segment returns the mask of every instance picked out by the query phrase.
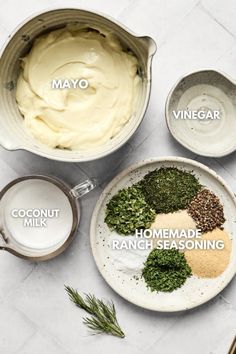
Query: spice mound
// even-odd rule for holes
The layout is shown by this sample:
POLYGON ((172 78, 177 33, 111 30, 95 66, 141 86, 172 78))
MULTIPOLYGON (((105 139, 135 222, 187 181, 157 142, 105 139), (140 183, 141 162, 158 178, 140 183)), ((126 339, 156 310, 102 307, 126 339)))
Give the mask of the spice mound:
POLYGON ((186 210, 180 210, 173 213, 163 214, 157 214, 154 221, 151 226, 150 228, 153 229, 166 229, 164 228, 173 229, 186 229, 184 230, 191 229, 196 229, 196 224, 192 217, 188 214, 186 210))
MULTIPOLYGON (((161 229, 176 230, 190 230, 188 229, 194 230, 197 228, 195 222, 192 217, 188 214, 186 210, 181 210, 172 213, 164 214, 157 214, 155 219, 150 228, 150 229, 155 230, 161 229)), ((153 248, 156 247, 159 242, 159 245, 163 243, 163 239, 161 239, 153 237, 151 240, 152 242, 153 248)), ((175 239, 175 241, 178 245, 179 241, 179 240, 175 239)), ((170 241, 174 240, 169 237, 170 241)))
POLYGON ((185 209, 194 196, 195 197, 200 190, 201 186, 199 182, 195 176, 191 173, 174 168, 161 168, 151 172, 147 174, 141 182, 143 192, 146 200, 153 209, 158 213, 168 213, 180 210, 185 209))
POLYGON ((154 220, 155 218, 155 211, 150 208, 145 199, 143 195, 139 184, 135 184, 132 186, 121 190, 114 196, 113 196, 107 205, 105 221, 111 230, 116 230, 118 234, 128 235, 134 233, 136 229, 145 228, 149 228, 154 220))
POLYGON ((188 264, 191 268, 193 274, 199 277, 206 278, 214 278, 220 276, 224 272, 227 267, 229 263, 231 251, 231 240, 226 232, 217 228, 217 229, 206 233, 202 235, 202 239, 207 240, 222 240, 224 243, 224 248, 220 250, 216 249, 200 250, 201 249, 189 250, 185 251, 185 256, 188 264))
POLYGON ((149 255, 144 265, 142 273, 143 278, 144 278, 148 288, 152 291, 160 292, 171 292, 181 287, 192 273, 190 268, 186 261, 184 254, 175 249, 166 250, 162 250, 154 249, 149 255))
POLYGON ((220 228, 224 224, 225 220, 223 207, 218 197, 212 192, 206 189, 204 189, 197 194, 190 203, 188 207, 188 213, 190 214, 197 224, 197 227, 203 232, 211 231, 218 227, 220 228))

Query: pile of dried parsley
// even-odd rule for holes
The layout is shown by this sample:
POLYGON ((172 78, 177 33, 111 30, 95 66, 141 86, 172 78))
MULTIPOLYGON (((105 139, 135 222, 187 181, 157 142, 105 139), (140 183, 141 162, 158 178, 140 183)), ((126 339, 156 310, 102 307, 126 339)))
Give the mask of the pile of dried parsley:
POLYGON ((111 230, 116 230, 119 234, 128 235, 134 233, 136 229, 149 228, 151 224, 154 220, 156 215, 154 210, 150 208, 145 199, 142 192, 139 184, 135 184, 132 186, 121 190, 114 196, 113 196, 107 205, 105 221, 111 230))
POLYGON ((154 249, 149 255, 144 265, 144 268, 142 272, 142 275, 148 287, 153 291, 171 292, 179 288, 184 284, 188 277, 192 275, 191 269, 187 263, 184 254, 175 249, 171 249, 165 250, 154 249))

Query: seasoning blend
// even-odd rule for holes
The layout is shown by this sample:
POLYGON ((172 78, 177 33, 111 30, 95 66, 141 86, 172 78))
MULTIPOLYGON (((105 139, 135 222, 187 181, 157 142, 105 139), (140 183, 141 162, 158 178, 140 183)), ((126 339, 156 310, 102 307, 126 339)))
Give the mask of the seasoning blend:
MULTIPOLYGON (((224 249, 202 249, 198 248, 189 250, 187 248, 182 252, 175 248, 166 249, 157 248, 157 241, 163 241, 155 237, 151 237, 153 249, 147 257, 141 272, 148 288, 152 291, 172 292, 182 286, 190 275, 205 278, 212 278, 220 276, 228 266, 231 252, 231 241, 227 233, 222 229, 225 221, 224 210, 219 198, 211 191, 202 187, 197 178, 192 173, 175 168, 167 168, 157 169, 148 173, 140 182, 126 189, 120 190, 110 201, 107 205, 105 221, 111 229, 129 237, 139 228, 162 230, 201 230, 202 234, 200 238, 201 241, 208 240, 221 241, 224 245, 224 249)), ((140 261, 146 252, 139 253, 133 251, 128 253, 122 264, 122 270, 126 268, 123 264, 127 257, 131 257, 130 261, 132 265, 126 269, 132 270, 140 267, 140 261), (133 258, 137 259, 136 264, 133 258)), ((180 244, 177 238, 175 247, 180 244)))

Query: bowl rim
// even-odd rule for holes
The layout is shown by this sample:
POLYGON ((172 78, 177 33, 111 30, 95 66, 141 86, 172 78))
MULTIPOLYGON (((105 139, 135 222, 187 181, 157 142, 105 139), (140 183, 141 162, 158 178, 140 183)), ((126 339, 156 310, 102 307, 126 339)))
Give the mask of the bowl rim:
POLYGON ((226 152, 220 154, 208 153, 200 152, 196 150, 191 146, 188 145, 185 141, 181 139, 174 133, 169 113, 170 101, 177 87, 183 80, 192 75, 205 72, 213 72, 219 74, 231 82, 236 85, 236 81, 230 76, 223 71, 221 70, 217 70, 210 68, 204 68, 194 71, 192 71, 181 76, 180 77, 175 83, 170 90, 166 99, 165 106, 165 119, 167 127, 170 133, 175 140, 184 147, 188 150, 200 156, 209 157, 213 157, 218 158, 227 156, 235 152, 236 150, 236 146, 226 152))
MULTIPOLYGON (((54 258, 64 252, 73 240, 75 237, 80 223, 81 215, 81 209, 77 199, 70 194, 71 187, 65 182, 59 178, 48 174, 30 174, 15 178, 6 185, 3 188, 0 192, 0 202, 8 190, 12 187, 17 184, 25 181, 39 179, 51 183, 60 189, 64 194, 67 198, 70 204, 73 218, 70 232, 69 232, 67 237, 64 241, 58 248, 43 255, 37 256, 39 255, 32 256, 23 254, 16 250, 6 246, 1 246, 0 250, 4 250, 22 259, 32 261, 45 261, 54 258)), ((2 229, 3 234, 6 233, 2 229)))
MULTIPOLYGON (((15 145, 8 142, 4 143, 3 137, 1 142, 0 140, 0 144, 6 151, 15 151, 24 150, 46 158, 51 160, 67 162, 85 162, 98 160, 111 154, 119 149, 126 144, 139 128, 146 114, 151 96, 152 76, 152 61, 157 49, 155 40, 149 36, 137 35, 127 27, 111 16, 98 11, 88 9, 81 7, 76 7, 54 6, 36 12, 26 18, 13 29, 3 45, 0 47, 0 62, 6 49, 14 37, 23 26, 39 16, 47 13, 67 10, 84 12, 93 15, 98 16, 113 23, 121 28, 128 34, 137 39, 147 38, 152 40, 153 45, 153 49, 149 54, 147 60, 147 78, 145 82, 145 90, 143 107, 140 114, 134 123, 132 128, 125 138, 120 140, 118 143, 113 145, 105 151, 101 151, 96 156, 96 148, 92 155, 86 156, 86 152, 83 156, 75 157, 77 156, 63 156, 63 150, 64 149, 60 149, 62 152, 59 156, 54 156, 53 149, 51 151, 44 151, 39 148, 35 149, 32 141, 32 146, 25 146, 18 141, 15 145)), ((121 129, 125 129, 125 125, 124 127, 121 129)), ((77 150, 71 150, 74 152, 77 150)), ((130 120, 126 123, 128 124, 130 120)))

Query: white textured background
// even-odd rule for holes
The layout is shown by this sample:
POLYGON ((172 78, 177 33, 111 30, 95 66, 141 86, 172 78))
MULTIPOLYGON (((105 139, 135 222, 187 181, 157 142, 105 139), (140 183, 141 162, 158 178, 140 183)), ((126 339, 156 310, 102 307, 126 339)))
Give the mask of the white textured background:
POLYGON ((80 353, 145 354, 226 354, 236 332, 236 277, 225 291, 209 303, 195 310, 180 314, 168 315, 146 311, 130 304, 115 294, 104 281, 98 272, 92 258, 89 243, 89 224, 92 211, 103 185, 125 167, 144 158, 166 155, 177 155, 196 159, 216 170, 230 185, 236 192, 236 153, 222 159, 211 159, 201 158, 189 152, 173 141, 166 127, 164 117, 164 103, 169 90, 180 76, 191 71, 206 67, 223 70, 236 79, 236 0, 230 0, 121 0, 117 1, 101 0, 68 1, 64 0, 0 0, 0 22, 1 44, 5 41, 8 35, 24 18, 37 11, 53 6, 72 6, 98 10, 114 17, 139 34, 152 36, 156 40, 158 48, 153 64, 153 86, 150 104, 144 121, 136 135, 119 151, 108 157, 96 162, 79 164, 69 164, 50 161, 22 151, 14 152, 0 151, 0 188, 18 176, 31 173, 46 173, 60 177, 72 185, 88 177, 97 177, 102 186, 81 201, 82 219, 78 235, 71 246, 62 256, 45 263, 32 263, 24 261, 4 252, 0 253, 0 354, 75 354, 80 353), (108 336, 90 336, 81 320, 83 313, 69 302, 63 287, 66 283, 84 292, 94 292, 97 296, 113 299, 116 305, 120 322, 127 335, 124 340, 108 336))

